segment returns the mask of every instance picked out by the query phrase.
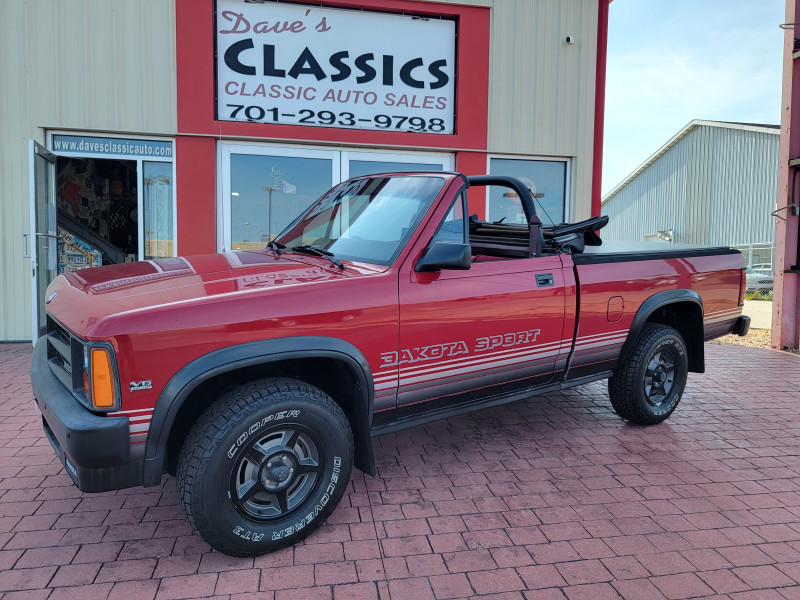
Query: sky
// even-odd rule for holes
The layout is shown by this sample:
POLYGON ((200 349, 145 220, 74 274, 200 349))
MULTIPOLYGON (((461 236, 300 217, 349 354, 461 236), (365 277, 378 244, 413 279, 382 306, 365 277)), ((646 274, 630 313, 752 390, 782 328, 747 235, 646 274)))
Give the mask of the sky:
POLYGON ((780 124, 783 31, 778 26, 785 21, 785 0, 615 0, 610 4, 602 187, 604 196, 693 119, 780 124))

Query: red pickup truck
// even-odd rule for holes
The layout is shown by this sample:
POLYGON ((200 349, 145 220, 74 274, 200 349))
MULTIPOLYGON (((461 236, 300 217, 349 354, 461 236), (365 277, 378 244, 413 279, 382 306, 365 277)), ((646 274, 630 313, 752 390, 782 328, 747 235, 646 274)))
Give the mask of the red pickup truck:
POLYGON ((607 377, 611 407, 631 423, 654 424, 666 419, 676 408, 690 372, 704 371, 704 341, 732 332, 745 335, 750 321, 741 314, 745 281, 743 257, 734 249, 651 244, 641 247, 602 245, 596 231, 607 219, 543 227, 531 193, 518 179, 488 176, 466 177, 455 172, 373 175, 346 181, 325 194, 263 250, 155 260, 90 269, 58 276, 47 292, 48 332, 35 346, 32 368, 33 389, 46 434, 77 487, 89 493, 160 482, 164 473, 175 474, 182 508, 193 529, 214 548, 231 555, 252 556, 292 544, 312 532, 334 509, 349 481, 352 465, 375 475, 371 436, 607 377), (518 196, 529 225, 484 222, 468 214, 467 188, 500 185, 518 196))

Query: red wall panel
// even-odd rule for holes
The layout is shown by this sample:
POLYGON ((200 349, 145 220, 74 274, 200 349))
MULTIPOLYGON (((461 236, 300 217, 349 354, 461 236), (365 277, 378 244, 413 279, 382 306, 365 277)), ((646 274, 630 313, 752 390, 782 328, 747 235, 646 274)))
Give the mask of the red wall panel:
MULTIPOLYGON (((484 152, 459 152, 456 156, 456 170, 466 175, 481 175, 487 173, 487 154, 484 152)), ((468 198, 468 206, 470 214, 477 213, 479 218, 484 219, 486 208, 486 187, 481 187, 468 190, 467 194, 468 198)))
POLYGON ((175 156, 176 162, 177 223, 178 247, 179 254, 184 256, 212 252, 216 252, 216 189, 215 170, 216 164, 215 139, 210 137, 177 136, 175 156))

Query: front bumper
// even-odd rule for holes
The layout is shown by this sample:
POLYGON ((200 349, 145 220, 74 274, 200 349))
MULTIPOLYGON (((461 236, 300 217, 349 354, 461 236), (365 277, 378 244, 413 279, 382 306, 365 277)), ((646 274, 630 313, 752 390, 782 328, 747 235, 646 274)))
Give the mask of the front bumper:
POLYGON ((129 421, 127 417, 109 417, 96 415, 85 408, 59 380, 50 369, 47 356, 47 341, 43 338, 36 343, 31 368, 32 385, 35 401, 42 415, 43 428, 50 442, 72 480, 79 489, 85 492, 100 492, 141 485, 143 480, 143 460, 131 461, 130 454, 129 421))
POLYGON ((743 336, 747 335, 750 327, 750 317, 743 315, 737 319, 733 329, 732 333, 736 335, 743 336))

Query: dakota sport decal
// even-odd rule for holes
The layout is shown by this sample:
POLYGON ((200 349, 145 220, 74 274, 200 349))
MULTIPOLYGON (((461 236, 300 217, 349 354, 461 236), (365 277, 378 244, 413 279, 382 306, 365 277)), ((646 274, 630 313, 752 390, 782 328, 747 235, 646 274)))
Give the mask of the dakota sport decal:
MULTIPOLYGON (((465 340, 445 343, 381 353, 381 367, 394 366, 421 362, 470 354, 469 348, 465 340)), ((484 352, 498 348, 510 348, 534 342, 542 331, 538 329, 477 338, 472 351, 476 353, 484 352)))

